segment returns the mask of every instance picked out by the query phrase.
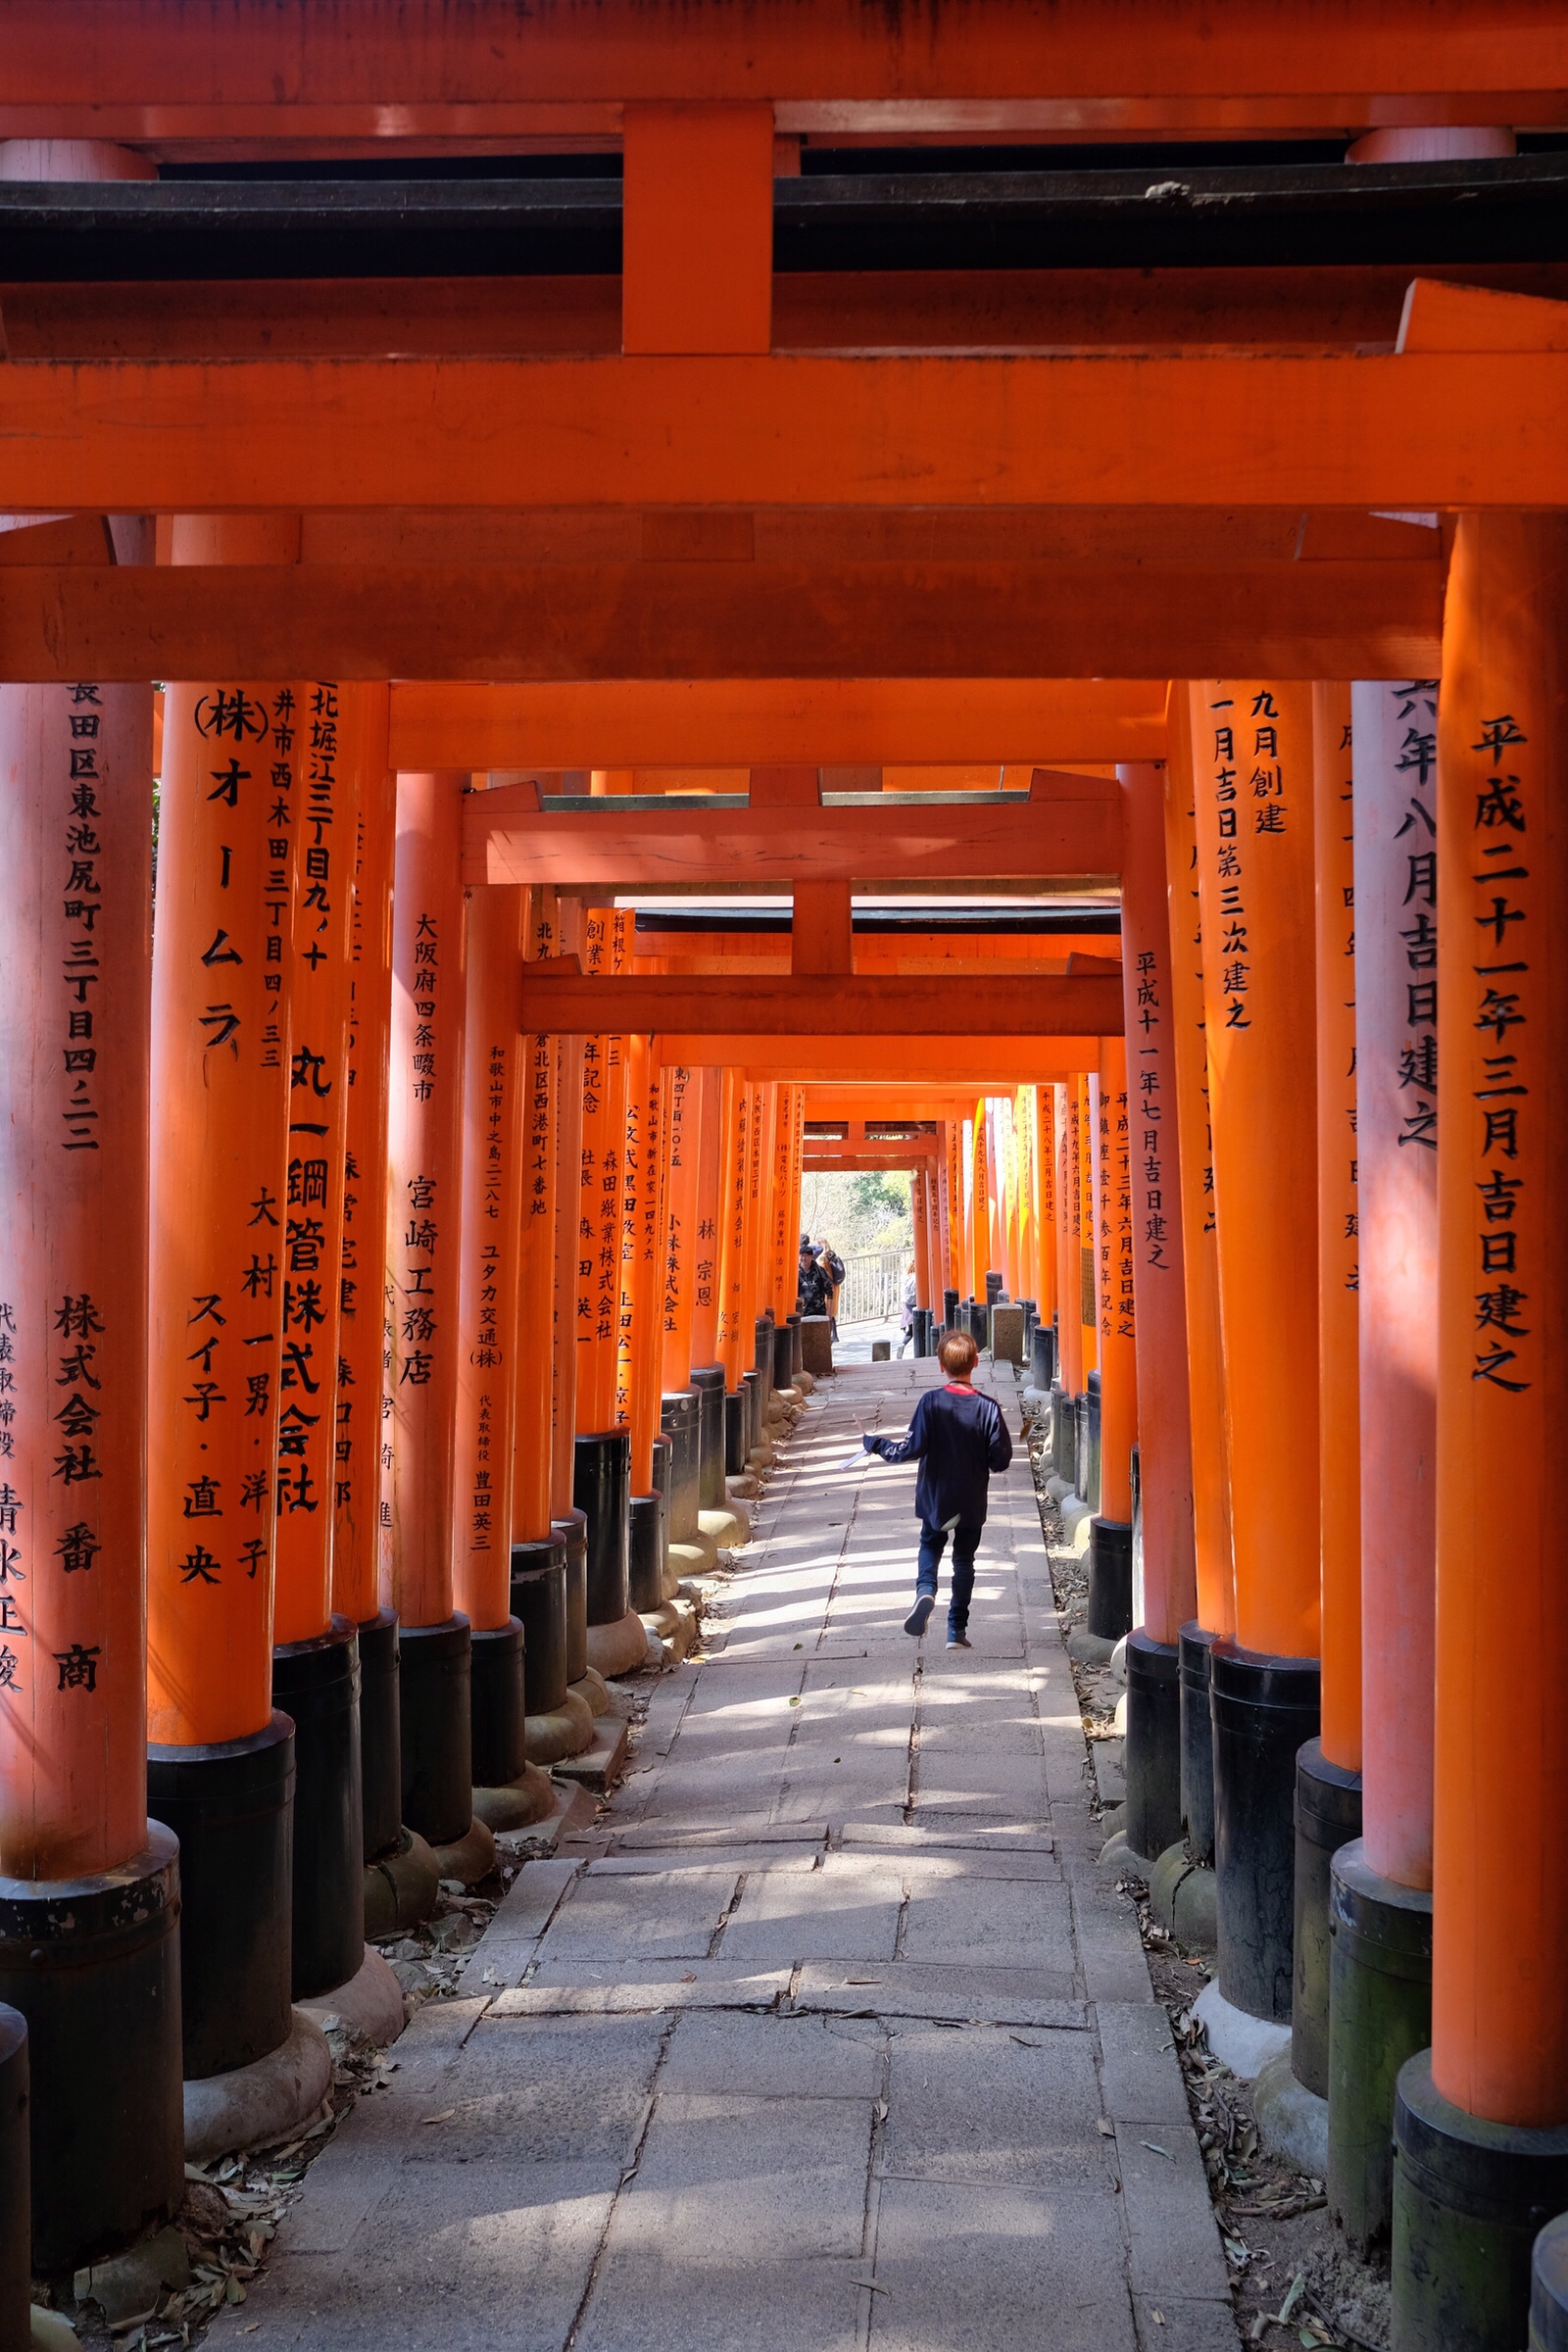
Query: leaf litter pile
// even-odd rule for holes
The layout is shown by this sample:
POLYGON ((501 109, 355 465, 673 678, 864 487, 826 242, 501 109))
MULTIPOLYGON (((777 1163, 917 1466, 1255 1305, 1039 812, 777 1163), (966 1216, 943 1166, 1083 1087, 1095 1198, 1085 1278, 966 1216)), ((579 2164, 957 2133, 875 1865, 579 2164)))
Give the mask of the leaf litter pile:
MULTIPOLYGON (((1390 2296, 1387 2262, 1368 2266, 1352 2257, 1331 2228, 1322 2180, 1302 2176, 1261 2147, 1249 2088, 1209 2050, 1204 2029, 1190 2007, 1211 1976, 1205 1960, 1183 1947, 1151 1914, 1145 1882, 1124 1874, 1116 1891, 1135 1904, 1153 1989, 1168 2014, 1231 2278, 1234 2310, 1242 2344, 1276 2352, 1295 2344, 1313 2352, 1388 2352, 1390 2296)), ((1045 1424, 1038 1420, 1030 1430, 1030 1449, 1057 1605, 1069 1632, 1082 1628, 1087 1612, 1087 1563, 1063 1546, 1056 1507, 1046 1487, 1045 1424)), ((1114 1738, 1116 1696, 1108 1671, 1069 1655, 1087 1740, 1114 1738)))

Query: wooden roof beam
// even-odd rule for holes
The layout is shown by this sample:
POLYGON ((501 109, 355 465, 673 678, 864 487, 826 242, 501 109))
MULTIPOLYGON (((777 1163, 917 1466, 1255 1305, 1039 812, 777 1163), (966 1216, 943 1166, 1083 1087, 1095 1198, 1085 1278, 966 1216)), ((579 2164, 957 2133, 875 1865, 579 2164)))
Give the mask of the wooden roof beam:
MULTIPOLYGON (((799 1032, 842 1031, 854 1037, 946 1040, 1120 1033, 1123 1019, 1121 978, 1099 975, 991 981, 976 972, 957 980, 864 975, 738 976, 720 991, 708 982, 675 976, 583 977, 571 956, 521 965, 520 1027, 524 1032, 606 1033, 670 1032, 684 1035, 787 1037, 799 1032)), ((733 1059, 710 1052, 699 1058, 733 1059)))

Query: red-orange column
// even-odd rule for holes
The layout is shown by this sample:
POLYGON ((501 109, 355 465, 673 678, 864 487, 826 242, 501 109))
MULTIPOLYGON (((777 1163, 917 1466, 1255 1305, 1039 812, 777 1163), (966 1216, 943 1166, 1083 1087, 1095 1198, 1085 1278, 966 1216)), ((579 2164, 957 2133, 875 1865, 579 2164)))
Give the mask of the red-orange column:
POLYGON ((1037 1241, 1038 1320, 1050 1327, 1057 1305, 1056 1194, 1054 1133, 1054 1088, 1041 1085, 1032 1090, 1035 1097, 1033 1118, 1034 1212, 1037 1241))
MULTIPOLYGON (((585 1038, 559 1034, 555 1040, 557 1111, 556 1250, 553 1312, 555 1344, 552 1353, 552 1512, 557 1520, 572 1511, 578 1361, 578 1271, 582 1255, 581 1161, 585 1038)), ((564 892, 557 897, 556 916, 557 946, 551 953, 584 954, 586 924, 580 900, 564 892)))
POLYGON ((1165 836, 1171 944, 1171 998, 1187 1333, 1198 1628, 1210 1637, 1226 1636, 1236 1629, 1224 1366, 1220 1325, 1210 1109, 1189 697, 1184 687, 1173 690, 1165 792, 1165 836))
MULTIPOLYGON (((1164 773, 1159 766, 1138 764, 1119 767, 1124 825, 1122 942, 1126 1072, 1131 1120, 1132 1270, 1135 1289, 1142 1573, 1140 1624, 1148 1640, 1170 1648, 1197 1606, 1182 1201, 1164 828, 1164 773)), ((1161 1747, 1155 1770, 1168 1775, 1170 1755, 1161 1747)), ((1180 1834, 1179 1810, 1169 1839, 1180 1834)))
POLYGON ((929 1305, 931 1298, 930 1226, 928 1200, 931 1179, 926 1170, 917 1168, 911 1176, 911 1212, 917 1303, 923 1307, 929 1305))
POLYGON ((404 1818, 438 1846, 463 1838, 471 1820, 467 1678, 470 1644, 467 1618, 454 1613, 455 1437, 460 1326, 462 1105, 466 971, 460 823, 464 776, 449 771, 399 775, 393 923, 393 987, 389 1095, 388 1253, 393 1330, 390 1501, 392 1600, 400 1615, 404 1818))
POLYGON ((744 1297, 746 1212, 751 1157, 751 1091, 740 1071, 726 1064, 720 1093, 721 1187, 718 1227, 718 1311, 716 1335, 717 1359, 724 1367, 727 1393, 739 1392, 746 1363, 744 1297))
POLYGON ((1102 1486, 1101 1517, 1127 1525, 1130 1544, 1132 1509, 1131 1455, 1139 1435, 1130 1127, 1124 1040, 1108 1036, 1102 1040, 1098 1094, 1098 1303, 1101 1369, 1102 1486))
POLYGON ((1099 1332, 1096 1213, 1095 1208, 1095 1096, 1098 1080, 1086 1073, 1071 1081, 1075 1105, 1074 1153, 1076 1176, 1076 1284, 1074 1305, 1079 1316, 1085 1386, 1088 1373, 1099 1368, 1099 1332))
POLYGON ((1358 988, 1349 688, 1326 682, 1313 688, 1316 897, 1320 1490, 1323 1755, 1339 1771, 1354 1775, 1361 1764, 1361 1635, 1359 1429, 1358 1297, 1358 988))
POLYGON ((692 1267, 692 1324, 691 1356, 693 1369, 718 1364, 718 1325, 720 1305, 719 1235, 725 1192, 726 1102, 732 1111, 732 1097, 726 1097, 726 1073, 718 1066, 706 1066, 694 1074, 701 1086, 701 1115, 699 1125, 695 1242, 692 1267))
MULTIPOLYGON (((576 1333, 578 1351, 575 1426, 578 1435, 605 1432, 614 1426, 622 1227, 621 1187, 626 1105, 625 1040, 612 1033, 589 1037, 583 1042, 582 1123, 580 1152, 576 1333)), ((612 977, 623 967, 627 917, 610 908, 592 908, 587 915, 584 971, 612 977)))
MULTIPOLYGON (((557 1254, 559 1089, 557 1075, 560 1039, 543 1032, 523 1035, 521 1155, 522 1189, 518 1231, 514 1418, 512 1538, 518 1543, 542 1542, 549 1538, 552 1515, 552 1417, 555 1360, 562 1346, 555 1329, 554 1302, 557 1254)), ((556 953, 553 895, 537 889, 531 893, 525 951, 531 959, 556 953)))
POLYGON ((693 1364, 692 1326, 702 1093, 700 1073, 682 1064, 665 1071, 669 1089, 666 1210, 662 1269, 661 1380, 662 1391, 677 1392, 688 1386, 693 1364))
POLYGON ((1081 1279, 1079 1256, 1079 1194, 1074 1137, 1076 1124, 1076 1088, 1073 1080, 1054 1087, 1054 1145, 1057 1172, 1056 1247, 1058 1269, 1058 1376, 1064 1395, 1070 1398, 1084 1392, 1084 1370, 1080 1314, 1081 1279))
POLYGON ((964 1188, 962 1158, 962 1121, 954 1115, 943 1124, 945 1203, 947 1212, 945 1285, 961 1295, 964 1289, 964 1188))
POLYGON ((1568 528, 1560 516, 1490 514, 1460 517, 1446 601, 1438 787, 1440 1129, 1433 2082, 1465 2114, 1503 2126, 1561 2127, 1568 2119, 1568 2008, 1562 1999, 1562 1952, 1568 1945, 1568 1884, 1558 1864, 1559 1826, 1568 1808, 1568 1595, 1554 1468, 1568 1406, 1568 1235, 1560 1209, 1566 1117, 1559 1076, 1568 1043, 1568 753, 1563 617, 1568 599, 1568 528))
POLYGON ((1302 1007, 1315 1008, 1312 696, 1310 686, 1249 679, 1200 682, 1193 688, 1194 760, 1222 1332, 1227 1378, 1237 1637, 1211 1650, 1219 1982, 1224 1997, 1256 2017, 1288 2018, 1292 2007, 1294 1818, 1298 1750, 1317 1733, 1319 1626, 1316 1101, 1315 1054, 1300 1051, 1302 1007))
POLYGON ((986 1274, 992 1263, 992 1199, 989 1181, 989 1146, 987 1105, 983 1098, 975 1102, 970 1128, 970 1259, 968 1268, 971 1296, 983 1304, 987 1297, 986 1274))

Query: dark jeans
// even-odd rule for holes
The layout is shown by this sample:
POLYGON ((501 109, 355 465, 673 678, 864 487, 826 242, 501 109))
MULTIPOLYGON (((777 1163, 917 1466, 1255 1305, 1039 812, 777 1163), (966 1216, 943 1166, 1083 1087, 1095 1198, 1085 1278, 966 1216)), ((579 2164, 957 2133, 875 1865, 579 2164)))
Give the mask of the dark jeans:
MULTIPOLYGON (((954 1531, 952 1588, 948 1619, 949 1634, 960 1634, 966 1631, 974 1581, 974 1561, 982 1531, 980 1525, 958 1525, 954 1531)), ((917 1594, 937 1594, 939 1567, 948 1543, 948 1531, 922 1523, 917 1575, 917 1594)))

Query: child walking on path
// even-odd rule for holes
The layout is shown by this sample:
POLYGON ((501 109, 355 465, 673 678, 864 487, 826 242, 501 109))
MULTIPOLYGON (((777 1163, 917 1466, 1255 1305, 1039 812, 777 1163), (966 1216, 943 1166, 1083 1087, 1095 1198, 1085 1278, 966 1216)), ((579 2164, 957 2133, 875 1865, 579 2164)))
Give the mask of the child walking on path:
POLYGON ((900 1439, 864 1435, 863 1447, 893 1465, 913 1459, 920 1463, 914 1503, 921 1523, 916 1598, 904 1630, 915 1638, 922 1636, 935 1604, 939 1569, 950 1532, 954 1539, 947 1646, 968 1649, 967 1625, 974 1579, 974 1558, 987 1513, 989 1473, 1006 1470, 1012 1458, 1011 1440, 997 1402, 972 1387, 979 1351, 968 1333, 949 1332, 937 1349, 948 1385, 922 1394, 906 1434, 900 1439))

